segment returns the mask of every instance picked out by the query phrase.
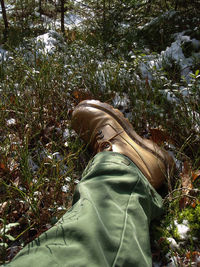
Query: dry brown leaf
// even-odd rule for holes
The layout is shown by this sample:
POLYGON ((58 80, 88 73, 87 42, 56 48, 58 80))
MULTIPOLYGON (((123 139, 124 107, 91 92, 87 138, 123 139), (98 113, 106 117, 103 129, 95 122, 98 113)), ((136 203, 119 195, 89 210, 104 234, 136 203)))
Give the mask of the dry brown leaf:
POLYGON ((195 208, 197 204, 195 200, 191 202, 190 205, 192 208, 195 208))
POLYGON ((73 31, 71 33, 71 41, 75 41, 76 37, 76 33, 77 32, 73 31))
POLYGON ((179 205, 181 209, 183 209, 190 204, 191 204, 191 199, 188 197, 186 196, 191 192, 189 191, 193 188, 192 181, 192 170, 191 163, 189 161, 185 161, 183 164, 183 170, 181 174, 180 175, 182 186, 184 189, 182 191, 183 196, 182 197, 180 200, 179 205))
POLYGON ((184 161, 183 166, 183 170, 181 174, 180 175, 181 177, 182 187, 187 187, 185 188, 191 189, 193 187, 192 184, 192 179, 191 181, 192 175, 192 170, 191 163, 188 161, 184 161))
POLYGON ((169 135, 169 134, 164 131, 164 130, 157 128, 149 128, 149 131, 151 135, 151 138, 150 139, 160 146, 164 144, 164 142, 168 142, 173 143, 173 141, 169 135))
MULTIPOLYGON (((191 261, 196 262, 197 258, 200 257, 200 252, 198 251, 192 251, 194 252, 188 251, 186 254, 186 258, 189 260, 193 260, 191 261)), ((197 266, 199 266, 198 264, 197 266)))
POLYGON ((84 100, 92 99, 92 97, 91 93, 87 92, 83 90, 77 90, 73 92, 73 96, 74 96, 76 100, 76 104, 78 101, 78 103, 84 100))
POLYGON ((11 105, 12 104, 16 104, 16 96, 15 95, 11 95, 10 98, 11 105))
POLYGON ((0 163, 0 169, 4 171, 8 170, 7 169, 5 163, 1 162, 0 163))
POLYGON ((6 201, 7 202, 3 202, 0 207, 0 214, 3 214, 7 208, 8 206, 8 202, 6 201))
POLYGON ((193 183, 197 178, 200 178, 200 170, 196 170, 198 171, 193 171, 192 174, 192 179, 193 183))

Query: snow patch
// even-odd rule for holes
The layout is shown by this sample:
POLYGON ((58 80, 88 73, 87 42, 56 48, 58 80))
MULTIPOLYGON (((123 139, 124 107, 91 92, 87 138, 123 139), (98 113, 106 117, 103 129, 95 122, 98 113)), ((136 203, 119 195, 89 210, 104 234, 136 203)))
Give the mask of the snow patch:
POLYGON ((159 23, 161 21, 159 20, 166 19, 171 19, 177 12, 173 10, 171 10, 166 12, 160 16, 153 19, 149 22, 144 25, 145 26, 140 26, 139 29, 144 29, 155 24, 159 23))
POLYGON ((69 186, 67 185, 63 185, 62 188, 62 192, 67 193, 69 190, 69 186))
POLYGON ((189 233, 190 229, 188 225, 188 221, 187 220, 183 220, 181 224, 178 223, 176 219, 174 222, 174 223, 177 228, 178 233, 180 237, 180 238, 184 240, 187 239, 188 231, 189 233))
POLYGON ((52 154, 52 158, 56 161, 61 161, 65 158, 58 152, 55 152, 52 154))
POLYGON ((119 93, 116 93, 114 98, 113 99, 113 106, 114 106, 120 110, 124 115, 126 118, 131 119, 132 115, 132 113, 129 109, 128 107, 130 106, 130 101, 127 95, 128 94, 123 93, 123 95, 119 95, 119 93))
POLYGON ((67 140, 70 136, 70 130, 67 128, 66 128, 63 133, 63 140, 67 140))
POLYGON ((171 263, 167 264, 167 267, 177 267, 180 260, 179 256, 171 255, 170 251, 168 254, 167 252, 166 258, 168 258, 170 262, 171 263))
POLYGON ((129 104, 130 101, 129 100, 126 94, 123 94, 123 96, 119 95, 119 93, 116 93, 116 94, 113 100, 113 105, 119 108, 121 106, 127 108, 129 104))
POLYGON ((6 59, 7 51, 5 50, 0 46, 0 62, 5 60, 6 59))
MULTIPOLYGON (((191 78, 191 75, 190 75, 192 72, 190 67, 192 66, 194 59, 193 61, 192 57, 186 58, 184 54, 181 46, 185 43, 183 42, 189 42, 190 40, 190 36, 186 36, 182 34, 184 33, 181 33, 177 35, 177 37, 176 41, 172 43, 170 47, 166 47, 168 48, 166 50, 161 52, 161 56, 162 60, 166 61, 167 64, 170 64, 170 61, 174 61, 180 66, 181 72, 181 76, 184 76, 187 82, 190 82, 191 78)), ((193 38, 193 42, 197 44, 195 45, 198 45, 198 40, 194 39, 193 38)))
POLYGON ((170 237, 168 238, 167 239, 169 243, 169 247, 173 250, 177 250, 175 249, 179 248, 179 246, 175 240, 176 239, 170 237))
POLYGON ((39 170, 39 166, 34 162, 31 156, 29 156, 28 161, 29 168, 30 168, 32 172, 37 172, 39 170))
POLYGON ((71 13, 70 13, 66 15, 65 14, 64 20, 65 26, 70 29, 72 29, 72 28, 80 26, 81 23, 84 19, 81 17, 75 14, 71 13))
MULTIPOLYGON (((73 13, 69 13, 64 16, 64 24, 65 28, 70 30, 74 28, 79 27, 84 19, 84 18, 80 16, 73 13)), ((42 15, 41 18, 46 26, 47 29, 55 29, 53 30, 60 29, 61 27, 61 23, 60 19, 55 21, 52 20, 52 19, 45 15, 42 15)))
POLYGON ((184 35, 186 33, 182 32, 180 33, 174 34, 175 41, 168 47, 158 55, 157 56, 153 55, 148 55, 144 57, 144 61, 140 64, 140 69, 141 73, 144 78, 148 78, 149 82, 150 81, 154 80, 153 73, 155 69, 160 70, 167 65, 167 66, 171 67, 173 62, 179 66, 180 68, 180 73, 182 77, 184 77, 188 84, 191 80, 191 76, 192 72, 191 67, 196 59, 200 59, 200 53, 196 53, 194 52, 191 57, 187 57, 184 55, 182 47, 183 47, 184 43, 191 42, 191 44, 196 51, 199 49, 200 45, 200 41, 196 39, 191 39, 190 36, 184 35))
POLYGON ((8 122, 6 122, 7 126, 12 126, 16 124, 16 120, 13 118, 10 119, 6 121, 8 122))
POLYGON ((60 45, 63 40, 62 36, 57 33, 56 31, 50 30, 50 31, 37 37, 36 36, 36 40, 37 46, 40 52, 49 53, 53 53, 60 45))

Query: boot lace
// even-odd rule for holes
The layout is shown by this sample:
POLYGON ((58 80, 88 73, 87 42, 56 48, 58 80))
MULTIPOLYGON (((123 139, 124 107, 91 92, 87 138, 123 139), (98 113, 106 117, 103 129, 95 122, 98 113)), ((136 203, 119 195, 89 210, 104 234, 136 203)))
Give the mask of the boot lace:
POLYGON ((112 151, 112 143, 111 141, 118 136, 124 132, 124 130, 122 130, 112 136, 109 139, 105 140, 101 140, 105 137, 104 136, 102 132, 102 130, 99 130, 96 135, 95 149, 97 153, 103 151, 112 151))

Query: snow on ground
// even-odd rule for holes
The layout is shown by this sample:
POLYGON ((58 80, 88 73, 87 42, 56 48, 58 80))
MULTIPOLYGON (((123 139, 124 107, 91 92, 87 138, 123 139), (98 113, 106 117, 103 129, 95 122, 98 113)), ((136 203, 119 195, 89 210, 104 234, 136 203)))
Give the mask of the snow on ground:
POLYGON ((170 47, 167 47, 165 51, 163 51, 158 55, 148 55, 144 57, 144 62, 140 64, 140 69, 141 73, 144 78, 148 78, 149 81, 153 80, 153 73, 155 69, 159 70, 167 65, 167 66, 172 67, 173 63, 177 64, 180 68, 181 77, 182 75, 188 83, 191 81, 191 75, 192 71, 191 68, 195 62, 195 60, 199 60, 200 58, 200 53, 194 52, 189 58, 184 55, 182 46, 186 43, 191 43, 191 47, 196 51, 200 48, 200 41, 194 38, 192 39, 191 40, 190 36, 185 35, 184 36, 185 32, 174 34, 175 40, 171 45, 170 47))
MULTIPOLYGON (((5 6, 7 14, 11 11, 13 11, 15 8, 15 6, 10 4, 5 4, 5 6)), ((0 14, 2 14, 2 8, 0 11, 0 14)))
POLYGON ((177 221, 176 219, 174 222, 174 223, 177 228, 178 233, 181 239, 183 240, 187 239, 188 235, 188 233, 190 229, 188 225, 188 221, 187 220, 183 220, 183 221, 180 225, 177 221))
POLYGON ((114 107, 118 108, 124 115, 126 118, 131 119, 132 119, 132 114, 131 110, 128 109, 128 108, 130 105, 130 101, 126 93, 124 93, 121 95, 117 92, 116 92, 114 97, 112 101, 114 107))
POLYGON ((6 4, 5 6, 6 8, 6 12, 7 12, 11 11, 15 9, 15 5, 10 4, 6 4))
POLYGON ((5 50, 0 46, 0 62, 6 59, 6 57, 7 51, 5 50))
MULTIPOLYGON (((190 231, 189 225, 188 221, 184 219, 181 224, 176 221, 178 220, 174 220, 174 224, 177 230, 180 240, 178 241, 171 237, 167 238, 168 242, 169 242, 169 246, 171 250, 166 254, 166 258, 170 261, 169 262, 167 265, 167 267, 175 267, 180 265, 180 263, 182 263, 184 267, 188 266, 192 266, 196 267, 199 266, 200 260, 200 255, 197 251, 197 254, 192 255, 192 260, 189 256, 189 259, 187 256, 180 258, 177 253, 176 254, 177 249, 181 249, 181 248, 190 237, 189 233, 190 231)), ((169 227, 173 227, 172 225, 169 227)))
POLYGON ((7 126, 17 125, 16 124, 16 120, 13 118, 10 119, 6 121, 8 122, 6 122, 7 126))
MULTIPOLYGON (((56 32, 56 29, 60 29, 61 25, 60 19, 55 21, 48 17, 44 15, 42 15, 42 18, 44 22, 48 25, 49 31, 46 33, 41 35, 36 38, 36 43, 39 43, 38 49, 39 47, 40 52, 44 51, 46 53, 51 53, 55 51, 59 46, 64 41, 61 35, 56 32)), ((65 24, 65 28, 68 29, 72 29, 81 25, 81 23, 84 19, 77 15, 72 13, 66 14, 64 20, 65 24)))
MULTIPOLYGON (((65 28, 70 30, 77 27, 80 27, 82 22, 84 19, 84 18, 76 14, 72 13, 69 13, 64 16, 64 22, 65 28)), ((60 29, 61 27, 61 23, 60 19, 54 20, 53 20, 47 16, 46 15, 42 15, 41 17, 44 23, 44 26, 48 29, 55 29, 53 30, 60 29)), ((37 11, 36 12, 37 14, 37 11)))
POLYGON ((154 25, 160 22, 161 19, 171 19, 177 12, 175 10, 172 10, 168 11, 163 14, 159 17, 157 17, 153 19, 149 22, 144 25, 145 26, 141 26, 138 28, 143 29, 152 25, 154 25))
POLYGON ((175 250, 179 248, 179 246, 174 238, 170 237, 168 238, 167 239, 168 243, 169 241, 169 247, 173 250, 175 250))
POLYGON ((173 228, 175 226, 177 230, 177 234, 178 234, 181 241, 182 242, 177 243, 175 239, 170 237, 166 239, 169 241, 170 247, 173 250, 177 249, 178 247, 179 249, 179 245, 183 243, 183 242, 189 238, 189 235, 188 235, 190 231, 189 225, 187 220, 184 219, 182 222, 183 223, 178 223, 177 220, 174 220, 174 226, 172 225, 169 226, 169 229, 173 228))
POLYGON ((166 265, 168 266, 166 267, 175 267, 180 266, 178 264, 180 263, 178 263, 180 259, 179 256, 173 255, 172 256, 170 252, 168 253, 167 253, 166 257, 168 258, 170 263, 166 265))
POLYGON ((82 21, 85 19, 75 14, 71 13, 70 13, 66 15, 64 19, 65 25, 68 29, 72 29, 72 28, 80 26, 82 21))
MULTIPOLYGON (((14 13, 15 7, 15 6, 10 4, 5 4, 6 12, 7 15, 12 15, 13 11, 14 13)), ((3 19, 2 12, 2 7, 0 10, 0 20, 3 19)))
POLYGON ((175 34, 176 38, 175 42, 172 43, 170 47, 167 47, 166 51, 161 52, 161 56, 162 60, 166 61, 166 63, 170 64, 170 61, 173 60, 180 66, 181 71, 181 75, 182 77, 183 75, 188 83, 191 79, 191 75, 190 74, 192 73, 191 68, 194 62, 194 58, 200 58, 200 53, 195 53, 190 57, 186 57, 183 52, 182 45, 187 42, 191 42, 192 45, 195 50, 200 48, 200 41, 199 41, 195 39, 191 39, 190 36, 184 35, 184 31, 183 33, 175 34))
POLYGON ((56 31, 50 30, 50 31, 37 37, 36 40, 37 48, 38 48, 40 52, 51 53, 55 51, 59 46, 63 40, 62 36, 58 33, 56 31))

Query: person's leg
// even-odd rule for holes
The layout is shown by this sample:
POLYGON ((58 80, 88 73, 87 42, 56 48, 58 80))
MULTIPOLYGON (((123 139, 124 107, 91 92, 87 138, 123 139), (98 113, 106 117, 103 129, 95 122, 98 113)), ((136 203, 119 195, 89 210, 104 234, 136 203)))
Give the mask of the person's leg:
POLYGON ((97 154, 91 161, 83 174, 83 178, 76 189, 73 206, 59 221, 56 225, 25 247, 14 259, 11 263, 5 266, 16 267, 52 267, 57 266, 62 267, 66 266, 73 267, 117 266, 122 267, 134 266, 138 267, 147 266, 152 266, 149 233, 149 222, 155 217, 160 215, 162 211, 162 200, 161 198, 142 173, 130 159, 118 153, 105 151, 97 154))

